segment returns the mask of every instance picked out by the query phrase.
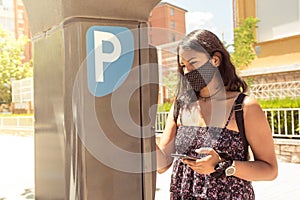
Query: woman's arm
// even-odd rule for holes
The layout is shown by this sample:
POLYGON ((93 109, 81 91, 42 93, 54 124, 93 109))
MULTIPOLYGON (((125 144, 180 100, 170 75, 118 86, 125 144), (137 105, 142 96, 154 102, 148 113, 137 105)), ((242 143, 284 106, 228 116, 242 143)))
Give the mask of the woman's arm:
POLYGON ((244 105, 244 123, 246 136, 249 144, 253 153, 254 161, 235 161, 236 168, 236 172, 234 176, 247 180, 251 181, 266 180, 274 180, 277 176, 278 170, 277 161, 275 153, 273 140, 269 124, 265 115, 263 111, 258 103, 255 99, 249 97, 245 98, 244 105))
POLYGON ((174 152, 174 145, 177 127, 173 117, 173 106, 168 115, 165 128, 160 139, 159 144, 156 144, 157 165, 157 169, 158 173, 162 173, 166 171, 171 165, 173 161, 173 158, 169 155, 174 152))

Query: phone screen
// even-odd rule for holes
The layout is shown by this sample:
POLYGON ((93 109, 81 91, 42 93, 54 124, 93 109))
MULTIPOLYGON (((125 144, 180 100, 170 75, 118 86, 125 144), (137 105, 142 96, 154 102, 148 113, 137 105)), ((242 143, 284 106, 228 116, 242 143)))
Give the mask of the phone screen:
POLYGON ((172 153, 171 156, 171 157, 183 159, 195 160, 199 159, 199 158, 188 156, 184 154, 176 154, 172 153))

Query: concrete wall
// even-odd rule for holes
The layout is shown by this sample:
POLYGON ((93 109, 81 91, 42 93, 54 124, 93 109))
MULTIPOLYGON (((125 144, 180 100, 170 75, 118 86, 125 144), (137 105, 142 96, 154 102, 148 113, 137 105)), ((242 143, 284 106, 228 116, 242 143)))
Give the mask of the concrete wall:
POLYGON ((0 130, 29 130, 33 131, 34 123, 34 117, 32 116, 22 116, 18 117, 0 117, 0 130))
POLYGON ((292 139, 274 139, 275 149, 275 150, 278 160, 285 162, 298 163, 300 163, 300 140, 292 139))

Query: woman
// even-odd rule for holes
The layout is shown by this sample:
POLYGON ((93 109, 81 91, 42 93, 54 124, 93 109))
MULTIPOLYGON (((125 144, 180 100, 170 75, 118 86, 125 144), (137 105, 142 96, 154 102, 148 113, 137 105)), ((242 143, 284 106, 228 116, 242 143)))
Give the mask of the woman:
POLYGON ((272 135, 266 118, 261 108, 256 100, 248 96, 241 102, 242 106, 237 104, 237 99, 242 100, 242 92, 246 92, 247 84, 237 76, 235 69, 230 60, 230 55, 221 42, 214 34, 206 30, 196 30, 185 37, 178 46, 178 65, 179 79, 177 96, 173 106, 168 116, 167 123, 159 143, 156 145, 157 155, 158 172, 163 173, 173 164, 170 191, 170 196, 172 200, 183 199, 255 199, 254 192, 250 181, 271 180, 276 178, 278 170, 272 135), (196 160, 170 157, 172 153, 185 154, 192 157, 196 157, 196 160), (244 128, 241 133, 235 118, 243 118, 244 122, 240 123, 244 128), (248 143, 251 148, 254 159, 248 160, 248 143), (239 117, 237 113, 242 110, 243 114, 239 117))

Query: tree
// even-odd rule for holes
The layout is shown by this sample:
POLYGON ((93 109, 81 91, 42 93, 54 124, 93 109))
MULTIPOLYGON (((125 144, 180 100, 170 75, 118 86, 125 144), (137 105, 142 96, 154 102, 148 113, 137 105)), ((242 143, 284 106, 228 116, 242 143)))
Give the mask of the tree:
POLYGON ((257 28, 257 24, 259 20, 253 17, 248 17, 237 27, 234 30, 234 41, 233 48, 234 46, 234 51, 231 55, 232 61, 234 64, 238 69, 242 69, 246 67, 254 60, 256 55, 254 49, 254 45, 256 44, 255 29, 257 28))
POLYGON ((18 80, 29 77, 33 77, 32 61, 28 62, 23 62, 25 46, 30 40, 24 36, 22 36, 17 39, 14 38, 13 34, 5 30, 0 25, 0 101, 3 102, 10 103, 12 98, 11 95, 11 82, 14 78, 14 80, 18 80))
POLYGON ((177 78, 178 80, 177 73, 178 72, 169 72, 167 76, 163 76, 163 86, 165 86, 168 92, 169 99, 170 98, 174 98, 176 94, 177 78))

